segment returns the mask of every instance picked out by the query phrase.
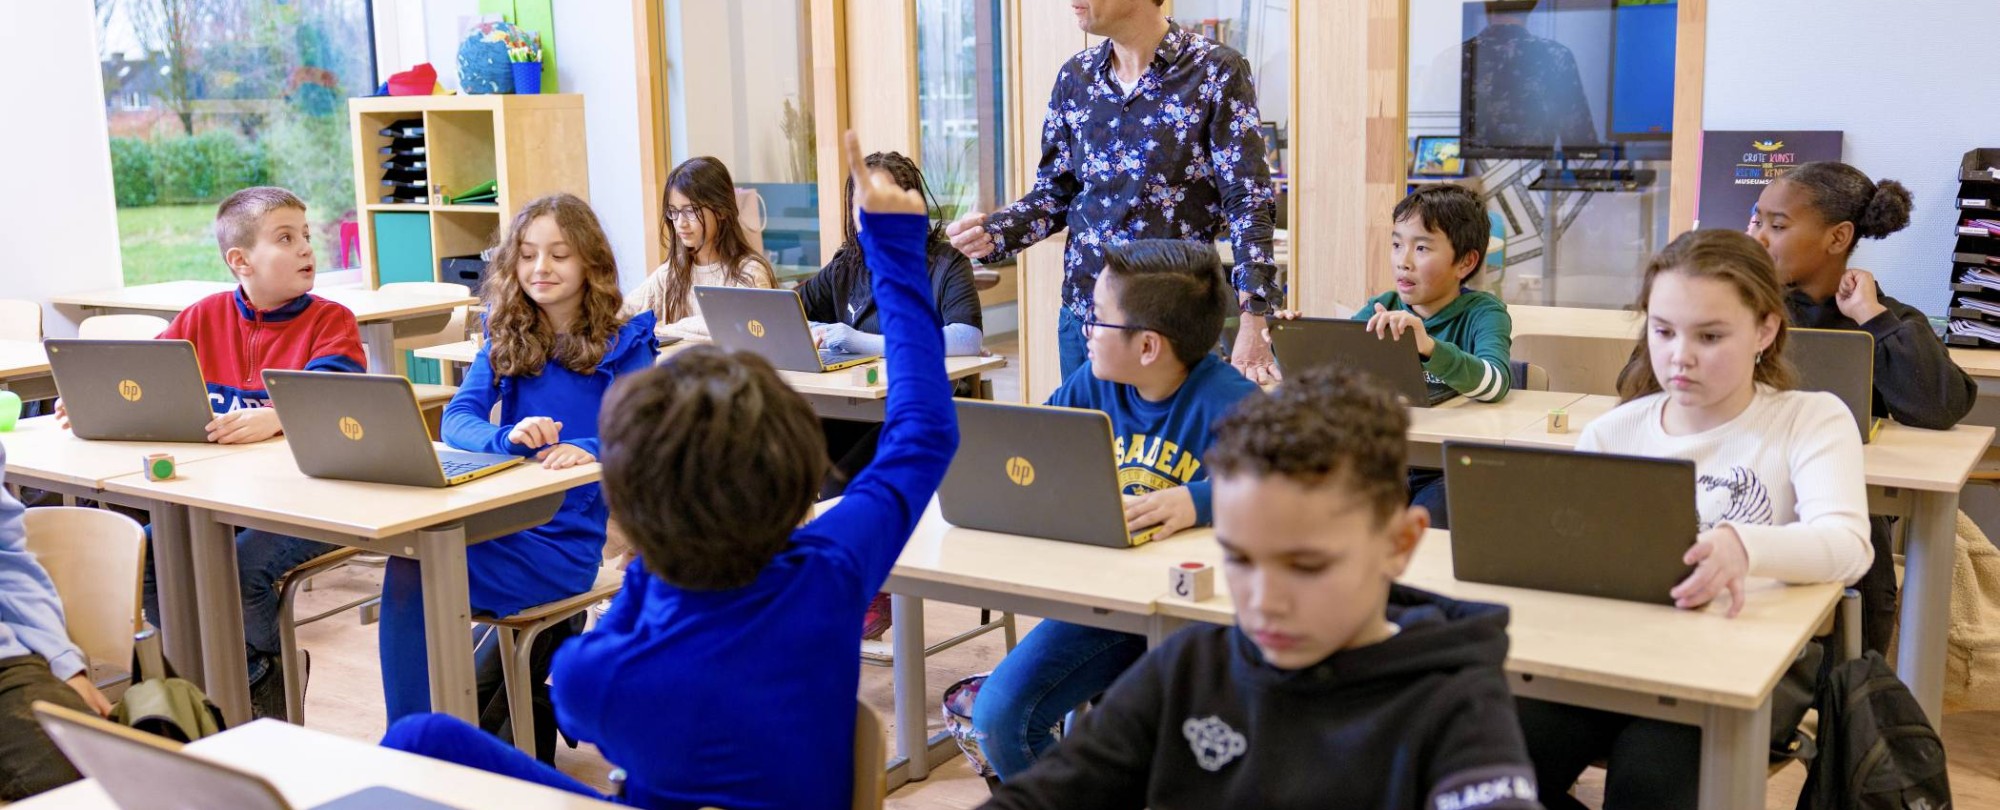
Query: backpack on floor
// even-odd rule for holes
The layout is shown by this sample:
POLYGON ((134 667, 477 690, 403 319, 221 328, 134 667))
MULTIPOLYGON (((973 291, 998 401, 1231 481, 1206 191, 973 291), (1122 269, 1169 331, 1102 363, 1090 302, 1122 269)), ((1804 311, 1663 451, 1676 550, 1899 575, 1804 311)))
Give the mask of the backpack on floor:
POLYGON ((1864 657, 1836 665, 1820 685, 1816 707, 1819 713, 1818 756, 1809 764, 1807 777, 1796 810, 1874 810, 1947 810, 1951 805, 1944 745, 1912 694, 1878 653, 1868 652, 1864 657))
POLYGON ((980 689, 991 673, 983 673, 963 678, 946 689, 942 697, 942 711, 945 727, 967 759, 970 767, 976 776, 989 779, 997 776, 983 752, 978 734, 972 724, 972 709, 980 689))

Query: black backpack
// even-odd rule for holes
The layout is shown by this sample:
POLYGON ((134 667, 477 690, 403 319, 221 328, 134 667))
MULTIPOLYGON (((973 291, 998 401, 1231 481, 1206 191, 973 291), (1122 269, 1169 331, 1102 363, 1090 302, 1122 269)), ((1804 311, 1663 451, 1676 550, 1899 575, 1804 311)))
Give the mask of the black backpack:
POLYGON ((1819 713, 1818 755, 1812 762, 1796 810, 1845 810, 1849 808, 1876 808, 1900 810, 1948 810, 1951 805, 1944 745, 1915 699, 1880 655, 1871 651, 1862 658, 1838 664, 1820 684, 1816 706, 1819 713))

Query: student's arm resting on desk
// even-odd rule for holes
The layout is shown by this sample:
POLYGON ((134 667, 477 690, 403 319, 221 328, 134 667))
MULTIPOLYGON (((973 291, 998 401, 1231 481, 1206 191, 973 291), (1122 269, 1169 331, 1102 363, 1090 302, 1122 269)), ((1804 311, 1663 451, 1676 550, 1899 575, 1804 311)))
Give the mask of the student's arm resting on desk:
POLYGON ((862 240, 875 261, 873 277, 874 293, 887 342, 886 361, 889 380, 884 424, 876 459, 851 482, 841 503, 796 533, 795 542, 820 544, 850 554, 870 590, 882 583, 938 487, 957 445, 958 437, 949 384, 945 378, 939 320, 929 298, 923 263, 923 246, 928 221, 920 214, 877 214, 864 210, 862 240))
POLYGON ((1934 335, 1926 315, 1912 307, 1894 301, 1884 311, 1859 326, 1875 338, 1875 390, 1896 422, 1913 427, 1938 430, 1950 429, 1967 415, 1978 397, 1978 384, 1952 361, 1945 345, 1934 335))
MULTIPOLYGON (((26 546, 24 506, 0 488, 0 622, 15 641, 28 652, 41 656, 48 661, 52 674, 59 680, 66 680, 86 669, 87 663, 81 651, 68 638, 63 609, 52 580, 26 546)), ((4 465, 5 449, 0 446, 0 465, 4 465)), ((7 636, 0 636, 0 647, 6 646, 7 636)))
POLYGON ((1872 557, 1861 443, 1850 413, 1838 399, 1829 394, 1817 393, 1801 408, 1789 430, 1789 467, 1798 521, 1783 525, 1763 525, 1729 522, 1743 543, 1752 575, 1770 577, 1792 584, 1835 582, 1852 585, 1868 570, 1872 557))
POLYGON ((1426 372, 1440 380, 1462 395, 1478 401, 1497 402, 1510 392, 1512 379, 1511 352, 1511 317, 1502 306, 1481 305, 1461 316, 1467 318, 1472 346, 1464 347, 1433 336, 1435 342, 1430 358, 1423 363, 1426 372))
POLYGON ((508 438, 516 425, 510 424, 495 425, 489 419, 500 394, 489 359, 490 341, 482 344, 474 361, 467 369, 458 390, 444 410, 440 432, 445 442, 452 447, 471 452, 531 456, 541 448, 512 443, 508 438))
POLYGON ((1079 719, 1076 729, 1025 773, 1001 784, 982 810, 1138 810, 1148 805, 1152 766, 1155 762, 1166 691, 1162 679, 1180 658, 1170 653, 1180 647, 1170 640, 1166 647, 1150 651, 1115 681, 1103 698, 1079 719))

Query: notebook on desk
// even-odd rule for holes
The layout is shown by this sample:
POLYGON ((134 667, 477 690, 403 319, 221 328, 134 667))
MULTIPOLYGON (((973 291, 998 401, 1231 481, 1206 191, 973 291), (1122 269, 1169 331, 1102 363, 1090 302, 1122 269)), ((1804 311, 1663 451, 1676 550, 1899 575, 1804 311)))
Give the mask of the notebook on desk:
POLYGON ((780 370, 817 373, 852 367, 878 359, 879 355, 839 352, 817 348, 799 295, 795 291, 713 286, 696 286, 695 291, 704 320, 715 343, 725 349, 759 354, 780 370))
POLYGON ((310 477, 427 487, 452 486, 489 475, 521 462, 518 456, 439 449, 433 443, 408 379, 396 376, 341 373, 267 370, 262 374, 299 470, 310 477))
POLYGON ((1430 380, 1425 372, 1413 338, 1406 334, 1402 339, 1385 340, 1368 330, 1365 322, 1343 319, 1300 318, 1292 320, 1273 320, 1269 325, 1273 353, 1283 376, 1292 376, 1310 369, 1344 364, 1372 376, 1413 407, 1431 407, 1458 397, 1459 393, 1447 385, 1430 380))
POLYGON ((940 510, 947 523, 964 528, 1120 548, 1140 545, 1152 539, 1158 527, 1133 532, 1126 521, 1109 417, 1101 411, 954 399, 961 435, 959 446, 938 491, 940 510))
MULTIPOLYGON (((32 705, 38 722, 67 758, 88 778, 94 779, 120 810, 295 810, 276 787, 262 777, 234 766, 186 754, 179 743, 40 700, 32 705)), ((452 810, 452 806, 378 785, 314 806, 308 810, 452 810)), ((367 774, 355 774, 357 780, 367 779, 367 774)))
POLYGON ((74 436, 90 440, 206 443, 206 426, 216 417, 193 345, 186 340, 85 340, 52 338, 43 342, 59 396, 63 399, 74 436))

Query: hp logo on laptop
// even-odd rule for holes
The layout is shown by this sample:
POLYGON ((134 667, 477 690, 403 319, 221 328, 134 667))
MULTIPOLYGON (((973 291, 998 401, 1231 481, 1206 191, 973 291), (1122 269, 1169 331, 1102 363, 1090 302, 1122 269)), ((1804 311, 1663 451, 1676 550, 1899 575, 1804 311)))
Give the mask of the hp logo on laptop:
POLYGON ((1033 465, 1023 457, 1015 456, 1008 459, 1006 463, 1006 473, 1009 480, 1018 485, 1024 487, 1032 486, 1035 478, 1035 471, 1033 465))
POLYGON ((143 394, 141 386, 135 380, 125 379, 120 381, 118 388, 119 393, 122 398, 130 402, 139 402, 143 394))
POLYGON ((363 427, 358 421, 351 417, 342 417, 338 424, 341 435, 352 441, 360 441, 364 435, 363 427))
POLYGON ((764 325, 758 320, 752 319, 747 322, 747 330, 752 337, 759 338, 763 337, 766 332, 764 325))

